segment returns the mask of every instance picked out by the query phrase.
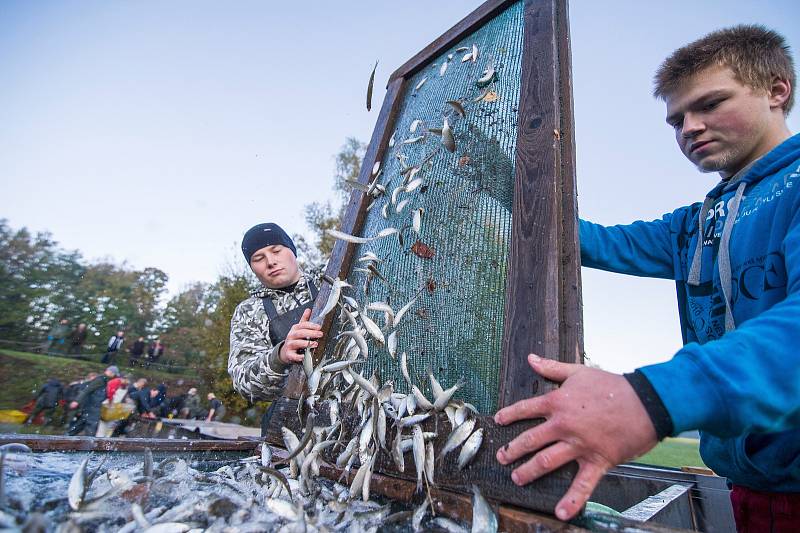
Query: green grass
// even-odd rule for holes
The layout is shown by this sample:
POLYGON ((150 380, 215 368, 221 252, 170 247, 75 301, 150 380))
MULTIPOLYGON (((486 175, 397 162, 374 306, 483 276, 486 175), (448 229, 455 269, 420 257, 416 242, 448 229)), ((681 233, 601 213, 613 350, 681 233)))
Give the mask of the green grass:
MULTIPOLYGON (((0 409, 19 409, 32 399, 41 386, 50 378, 57 378, 65 385, 83 377, 90 372, 102 373, 108 365, 94 362, 1 349, 0 354, 0 409)), ((121 367, 123 373, 130 373, 134 378, 145 377, 152 386, 162 383, 167 384, 169 396, 185 392, 191 387, 197 387, 202 395, 206 390, 197 374, 190 376, 140 368, 128 369, 121 367)))
POLYGON ((679 468, 686 466, 693 467, 706 467, 701 458, 699 452, 699 440, 688 438, 667 438, 646 454, 638 458, 632 462, 643 464, 679 468))

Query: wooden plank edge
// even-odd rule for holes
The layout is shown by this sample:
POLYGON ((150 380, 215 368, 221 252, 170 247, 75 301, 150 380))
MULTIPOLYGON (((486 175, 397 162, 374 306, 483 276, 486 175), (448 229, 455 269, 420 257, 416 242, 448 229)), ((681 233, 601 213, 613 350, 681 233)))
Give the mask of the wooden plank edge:
POLYGON ((34 451, 96 451, 100 452, 123 451, 142 451, 146 448, 156 451, 231 451, 252 452, 257 448, 258 442, 243 440, 208 440, 129 438, 105 438, 78 436, 56 436, 13 434, 2 434, 0 438, 0 445, 15 443, 25 444, 34 451))
POLYGON ((397 79, 411 77, 433 59, 442 53, 464 37, 480 27, 504 9, 517 0, 489 0, 477 8, 436 39, 393 72, 389 78, 389 83, 397 79))

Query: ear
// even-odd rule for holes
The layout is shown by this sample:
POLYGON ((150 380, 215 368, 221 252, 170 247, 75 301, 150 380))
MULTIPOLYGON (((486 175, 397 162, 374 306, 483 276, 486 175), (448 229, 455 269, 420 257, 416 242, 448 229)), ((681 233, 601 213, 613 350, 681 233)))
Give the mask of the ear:
POLYGON ((786 103, 790 98, 793 88, 789 80, 776 77, 773 81, 768 93, 770 106, 772 108, 784 108, 786 103))

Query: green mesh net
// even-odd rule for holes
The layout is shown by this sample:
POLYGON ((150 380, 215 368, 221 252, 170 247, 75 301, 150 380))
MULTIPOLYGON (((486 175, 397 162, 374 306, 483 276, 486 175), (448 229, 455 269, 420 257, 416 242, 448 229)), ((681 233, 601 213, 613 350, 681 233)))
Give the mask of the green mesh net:
MULTIPOLYGON (((483 414, 495 411, 497 403, 504 317, 508 251, 510 246, 516 136, 523 35, 523 4, 519 1, 437 58, 406 82, 390 148, 385 153, 377 180, 386 192, 373 201, 360 234, 368 238, 391 226, 401 233, 356 246, 356 259, 371 251, 380 262, 355 261, 346 279, 354 286, 346 292, 364 306, 369 302, 387 302, 396 311, 414 298, 417 300, 395 328, 384 327, 386 333, 395 329, 399 353, 406 352, 412 377, 421 387, 427 384, 426 373, 429 367, 446 389, 463 377, 465 385, 457 397, 473 404, 483 414), (445 149, 437 129, 443 127, 444 117, 452 129, 457 149, 452 153, 445 149), (489 82, 477 83, 490 67, 497 73, 489 82), (419 233, 412 224, 415 210, 421 210, 419 233), (466 113, 461 117, 457 109, 446 101, 459 100, 466 113), (363 271, 371 263, 384 279, 363 271), (473 43, 478 52, 476 61, 472 60, 473 43)), ((370 341, 370 355, 365 374, 378 369, 383 379, 393 379, 397 390, 408 393, 397 362, 390 357, 387 348, 370 341)), ((382 313, 369 311, 370 317, 383 327, 382 313)), ((335 334, 341 325, 332 326, 335 334)))

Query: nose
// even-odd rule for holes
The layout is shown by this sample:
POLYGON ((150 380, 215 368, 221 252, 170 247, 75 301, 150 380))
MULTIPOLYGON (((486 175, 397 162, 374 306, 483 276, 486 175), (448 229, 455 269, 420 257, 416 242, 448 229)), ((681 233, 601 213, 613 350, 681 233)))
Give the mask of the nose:
POLYGON ((682 136, 687 139, 694 137, 701 133, 706 128, 702 120, 692 113, 686 113, 683 118, 682 129, 682 136))
POLYGON ((267 263, 269 266, 275 265, 277 261, 277 257, 276 255, 269 252, 265 254, 265 255, 267 263))

